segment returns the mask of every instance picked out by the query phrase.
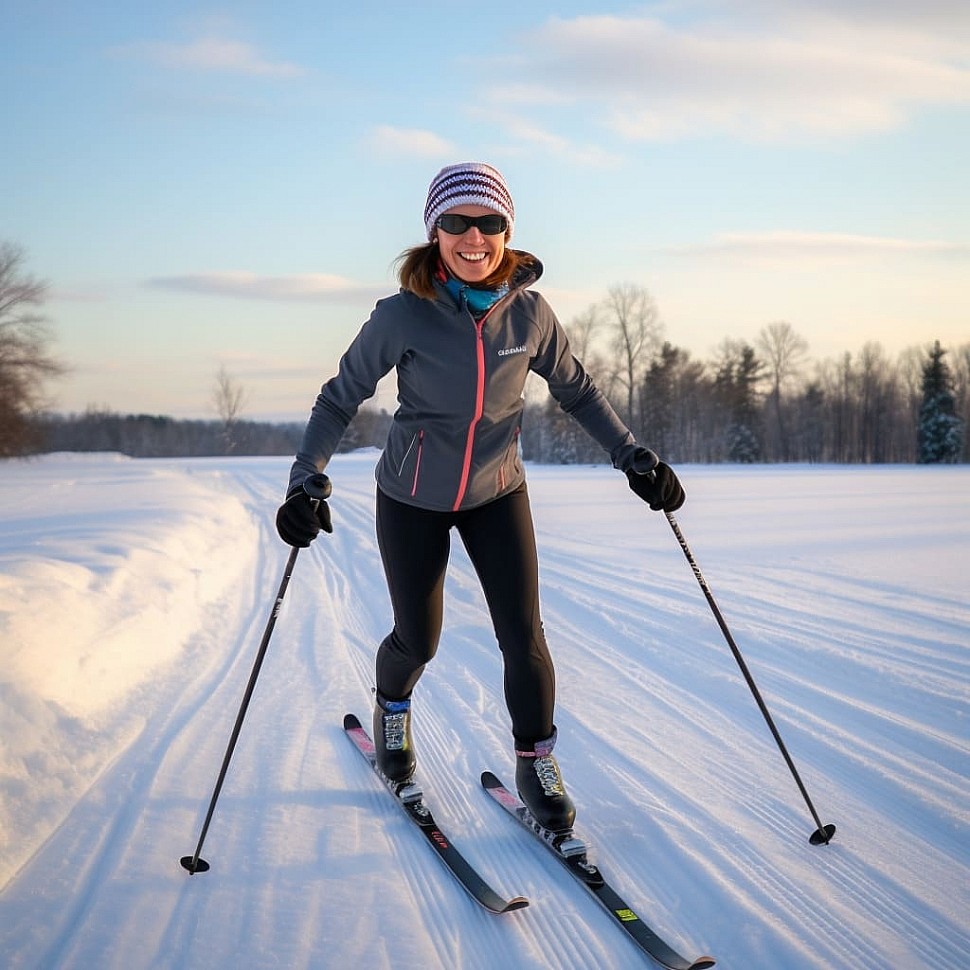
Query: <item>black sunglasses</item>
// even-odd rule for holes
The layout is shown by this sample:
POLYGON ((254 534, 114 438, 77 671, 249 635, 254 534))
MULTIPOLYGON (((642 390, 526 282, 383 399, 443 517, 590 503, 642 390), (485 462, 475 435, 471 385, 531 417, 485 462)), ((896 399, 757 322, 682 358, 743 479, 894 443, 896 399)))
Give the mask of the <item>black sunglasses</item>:
POLYGON ((488 214, 477 217, 452 213, 440 216, 435 223, 436 227, 451 235, 461 235, 473 227, 478 228, 483 235, 494 235, 506 232, 508 225, 508 220, 504 215, 496 214, 488 214))

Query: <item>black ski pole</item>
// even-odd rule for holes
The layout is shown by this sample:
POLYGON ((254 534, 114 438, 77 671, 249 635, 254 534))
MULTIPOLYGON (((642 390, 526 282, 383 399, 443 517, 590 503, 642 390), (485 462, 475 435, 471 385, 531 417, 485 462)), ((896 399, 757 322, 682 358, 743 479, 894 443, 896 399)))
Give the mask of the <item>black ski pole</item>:
POLYGON ((813 845, 827 845, 837 831, 833 824, 823 825, 757 686, 700 569, 672 512, 665 512, 666 517, 675 536, 704 594, 718 624, 730 648, 801 793, 817 827, 808 840, 813 845))
MULTIPOLYGON (((289 553, 280 585, 261 640, 247 686, 240 706, 194 854, 180 858, 180 864, 191 874, 208 871, 210 867, 208 862, 201 858, 201 852, 241 729, 285 594, 300 549, 294 545, 289 553)), ((303 486, 315 509, 319 503, 329 497, 331 490, 329 479, 325 475, 317 474, 308 479, 303 486)))

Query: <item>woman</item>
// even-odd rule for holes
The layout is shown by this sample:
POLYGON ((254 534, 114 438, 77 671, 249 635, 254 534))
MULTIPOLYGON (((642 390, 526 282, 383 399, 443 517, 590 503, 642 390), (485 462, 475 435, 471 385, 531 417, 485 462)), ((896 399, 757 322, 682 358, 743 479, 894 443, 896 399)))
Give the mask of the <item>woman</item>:
POLYGON ((519 443, 525 379, 531 370, 543 377, 556 400, 609 454, 615 467, 627 473, 632 489, 655 509, 676 510, 685 496, 674 471, 636 441, 570 351, 566 335, 544 298, 529 289, 543 270, 535 256, 508 248, 516 213, 504 177, 488 164, 462 163, 444 168, 431 182, 424 212, 428 242, 405 251, 399 263, 400 293, 380 301, 340 361, 338 374, 321 387, 291 472, 287 497, 276 518, 279 535, 292 546, 307 546, 321 529, 333 531, 326 502, 313 509, 302 487, 308 477, 323 471, 360 404, 373 395, 379 379, 396 368, 399 404, 377 470, 376 530, 394 616, 393 629, 377 649, 374 736, 380 770, 392 781, 406 781, 416 769, 410 729, 411 693, 428 661, 435 655, 441 630, 444 582, 452 528, 457 529, 480 579, 504 663, 504 690, 513 730, 518 791, 540 826, 557 833, 571 829, 576 814, 553 753, 555 677, 540 618, 536 545, 519 443))

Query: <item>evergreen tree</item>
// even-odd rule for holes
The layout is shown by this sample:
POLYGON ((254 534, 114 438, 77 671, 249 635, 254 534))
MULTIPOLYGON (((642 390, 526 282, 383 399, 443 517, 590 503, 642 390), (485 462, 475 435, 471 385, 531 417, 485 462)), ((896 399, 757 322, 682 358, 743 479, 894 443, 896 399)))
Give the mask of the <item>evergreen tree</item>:
POLYGON ((922 368, 922 392, 917 433, 918 459, 919 463, 956 463, 962 454, 964 429, 963 423, 955 412, 955 400, 952 377, 944 358, 946 352, 942 347, 937 340, 922 368))
POLYGON ((808 384, 796 402, 793 458, 797 460, 816 462, 822 461, 825 453, 825 414, 826 400, 825 393, 817 380, 808 384))
POLYGON ((757 358, 754 348, 744 342, 726 341, 722 346, 722 358, 715 379, 715 392, 729 419, 724 435, 727 460, 740 463, 752 463, 762 460, 762 451, 760 436, 760 404, 757 386, 763 375, 764 363, 757 358))
POLYGON ((682 353, 666 341, 658 356, 651 361, 643 382, 643 392, 641 410, 644 431, 643 435, 660 454, 667 456, 671 455, 677 430, 675 426, 676 393, 676 376, 682 353))

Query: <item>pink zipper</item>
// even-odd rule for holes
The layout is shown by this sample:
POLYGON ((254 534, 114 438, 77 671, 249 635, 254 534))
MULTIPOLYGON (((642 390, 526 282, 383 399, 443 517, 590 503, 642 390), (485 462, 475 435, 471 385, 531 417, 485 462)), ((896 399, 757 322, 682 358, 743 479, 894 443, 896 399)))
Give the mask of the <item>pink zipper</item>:
POLYGON ((453 511, 458 511, 467 489, 471 465, 475 430, 482 416, 484 408, 485 378, 485 360, 483 338, 483 328, 491 309, 481 320, 476 322, 476 341, 477 377, 475 412, 468 429, 462 471, 457 495, 453 507, 453 511))

